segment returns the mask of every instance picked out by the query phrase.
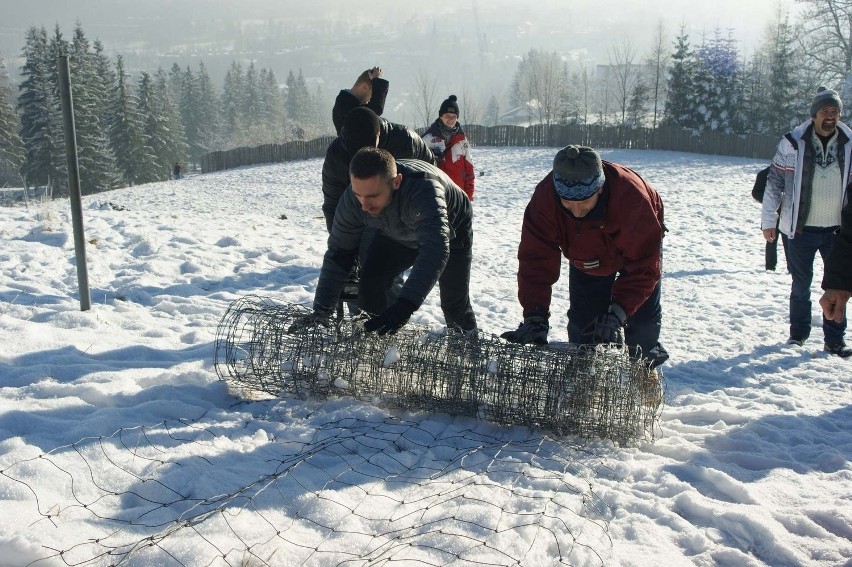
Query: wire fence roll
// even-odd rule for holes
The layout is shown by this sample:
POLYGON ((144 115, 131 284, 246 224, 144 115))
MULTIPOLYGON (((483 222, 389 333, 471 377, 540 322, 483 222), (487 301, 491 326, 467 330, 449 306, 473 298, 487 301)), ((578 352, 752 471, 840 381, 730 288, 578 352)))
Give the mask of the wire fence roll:
POLYGON ((447 330, 437 332, 410 323, 392 335, 380 336, 363 333, 363 318, 346 316, 323 324, 300 325, 312 312, 303 305, 277 303, 264 297, 249 296, 233 301, 218 325, 214 359, 217 375, 238 390, 323 399, 330 396, 347 396, 408 410, 421 410, 473 417, 505 425, 521 425, 564 434, 604 438, 625 444, 638 439, 652 440, 664 397, 662 374, 643 359, 631 357, 626 348, 609 345, 532 346, 509 343, 492 334, 447 330))

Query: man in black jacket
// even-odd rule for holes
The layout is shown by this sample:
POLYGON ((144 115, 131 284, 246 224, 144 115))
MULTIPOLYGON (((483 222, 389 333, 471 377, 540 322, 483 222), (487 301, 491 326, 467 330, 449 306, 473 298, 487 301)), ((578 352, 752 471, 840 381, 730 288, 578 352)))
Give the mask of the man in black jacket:
MULTIPOLYGON (((845 319, 846 305, 852 294, 852 203, 847 193, 847 200, 842 210, 841 223, 840 229, 835 233, 830 253, 826 261, 822 286, 825 291, 820 301, 825 317, 839 323, 845 319)), ((846 356, 852 355, 850 351, 846 356)))
POLYGON ((389 86, 388 81, 382 78, 383 72, 380 67, 374 67, 361 73, 351 89, 342 89, 336 98, 332 111, 332 117, 336 132, 339 136, 345 117, 351 110, 363 106, 372 109, 378 116, 382 115, 389 86))
POLYGON ((358 301, 361 310, 376 315, 364 324, 365 331, 383 335, 398 330, 421 305, 437 282, 440 289, 440 302, 447 326, 469 332, 477 327, 469 296, 470 269, 472 258, 472 208, 469 198, 446 174, 433 165, 417 160, 396 160, 385 150, 367 147, 355 154, 350 166, 351 183, 344 192, 337 207, 314 299, 314 312, 321 317, 329 316, 338 301, 346 279, 358 255, 363 233, 371 229, 376 232, 363 261, 358 301), (393 304, 386 304, 386 293, 394 280, 409 267, 411 271, 393 304))
POLYGON ((349 112, 343 122, 340 134, 328 147, 322 171, 322 187, 324 198, 322 208, 328 230, 330 233, 336 207, 341 195, 349 184, 349 164, 356 152, 364 147, 376 147, 386 150, 396 159, 416 159, 435 164, 435 157, 418 134, 405 126, 387 121, 368 108, 358 107, 349 112))

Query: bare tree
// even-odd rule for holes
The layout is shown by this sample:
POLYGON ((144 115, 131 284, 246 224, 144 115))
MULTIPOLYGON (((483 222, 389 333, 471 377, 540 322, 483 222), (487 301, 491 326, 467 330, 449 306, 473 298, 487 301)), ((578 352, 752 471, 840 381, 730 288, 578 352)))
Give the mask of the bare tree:
POLYGON ((571 80, 576 86, 576 100, 578 119, 583 124, 588 124, 591 107, 591 99, 593 83, 594 78, 590 69, 585 63, 580 63, 579 69, 572 74, 571 80))
POLYGON ((812 62, 811 67, 818 69, 821 77, 830 82, 838 83, 849 79, 852 68, 852 0, 796 0, 805 6, 799 23, 805 56, 812 62))
POLYGON ((613 92, 611 66, 607 66, 599 65, 592 84, 592 90, 594 99, 594 105, 597 115, 597 124, 604 126, 609 125, 610 119, 610 113, 611 93, 613 92))
MULTIPOLYGON (((472 91, 469 87, 464 87, 459 97, 460 110, 463 115, 458 118, 465 124, 482 124, 484 116, 484 111, 480 100, 472 91)), ((437 113, 437 108, 435 112, 437 113)))
POLYGON ((666 81, 666 74, 670 58, 668 44, 662 20, 660 20, 655 31, 650 54, 646 62, 650 75, 648 81, 649 93, 653 103, 652 124, 651 128, 656 129, 658 117, 661 110, 661 102, 665 99, 666 81))
POLYGON ((636 82, 640 78, 641 69, 633 63, 637 52, 630 43, 629 39, 625 37, 619 42, 613 45, 608 51, 609 55, 610 75, 615 104, 621 113, 621 125, 626 122, 627 109, 629 105, 630 95, 636 82))
POLYGON ((548 53, 532 49, 519 64, 513 83, 513 98, 516 105, 527 105, 530 122, 548 125, 555 124, 560 116, 564 115, 564 108, 565 100, 564 93, 567 89, 567 72, 561 57, 555 52, 548 53))
POLYGON ((420 121, 419 126, 428 126, 433 120, 438 110, 439 102, 437 80, 429 73, 421 69, 417 71, 415 79, 414 101, 417 117, 420 121))

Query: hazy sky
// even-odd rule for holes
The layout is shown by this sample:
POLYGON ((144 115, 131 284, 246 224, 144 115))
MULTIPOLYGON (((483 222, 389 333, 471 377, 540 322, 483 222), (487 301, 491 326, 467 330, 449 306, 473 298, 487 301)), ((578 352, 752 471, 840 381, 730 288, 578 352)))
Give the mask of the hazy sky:
POLYGON ((592 29, 599 33, 622 28, 632 23, 635 27, 630 39, 639 43, 651 35, 655 23, 662 19, 672 34, 683 22, 695 34, 700 34, 702 29, 733 28, 743 50, 748 53, 758 41, 768 21, 779 8, 796 9, 792 0, 572 0, 537 0, 524 2, 501 0, 457 0, 450 4, 411 4, 394 0, 363 0, 355 4, 348 0, 314 0, 309 5, 299 0, 75 0, 0 0, 0 40, 33 23, 51 28, 57 23, 68 29, 78 20, 96 37, 101 26, 143 25, 147 19, 153 27, 159 18, 178 18, 185 21, 200 18, 264 18, 287 17, 295 20, 310 19, 379 20, 387 18, 400 21, 415 14, 426 15, 435 14, 436 25, 455 18, 469 18, 474 6, 479 12, 481 29, 487 33, 490 18, 506 16, 506 12, 522 26, 527 22, 533 25, 543 16, 552 22, 564 14, 567 35, 578 29, 592 29))
POLYGON ((449 3, 417 3, 393 0, 310 0, 127 0, 0 0, 0 56, 5 57, 12 81, 19 79, 20 55, 28 26, 45 26, 51 33, 57 24, 67 39, 78 21, 90 40, 100 39, 108 56, 123 55, 129 74, 177 65, 194 68, 203 61, 216 85, 221 85, 226 71, 234 61, 273 70, 281 83, 289 72, 303 72, 311 89, 320 88, 329 100, 341 88, 348 87, 361 70, 379 64, 393 83, 393 103, 386 109, 390 120, 408 123, 416 119, 411 108, 400 104, 416 89, 415 78, 421 72, 438 79, 439 100, 449 93, 466 94, 483 104, 493 92, 502 97, 521 57, 532 49, 561 53, 571 61, 590 65, 609 64, 612 51, 627 41, 638 62, 649 56, 658 24, 662 21, 668 48, 684 24, 692 46, 700 45, 703 36, 731 30, 744 61, 750 58, 779 9, 796 10, 794 0, 460 0, 449 3))

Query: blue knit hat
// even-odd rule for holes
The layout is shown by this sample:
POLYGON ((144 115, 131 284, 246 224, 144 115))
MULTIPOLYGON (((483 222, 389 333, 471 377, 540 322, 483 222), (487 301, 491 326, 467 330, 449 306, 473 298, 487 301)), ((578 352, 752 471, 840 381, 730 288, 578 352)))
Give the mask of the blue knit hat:
POLYGON ((567 200, 580 201, 590 198, 603 186, 605 179, 600 157, 596 151, 589 147, 570 145, 557 152, 553 162, 553 176, 555 189, 560 198, 567 200))

